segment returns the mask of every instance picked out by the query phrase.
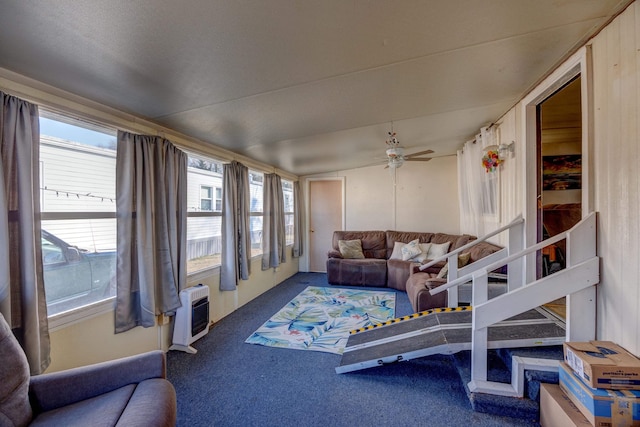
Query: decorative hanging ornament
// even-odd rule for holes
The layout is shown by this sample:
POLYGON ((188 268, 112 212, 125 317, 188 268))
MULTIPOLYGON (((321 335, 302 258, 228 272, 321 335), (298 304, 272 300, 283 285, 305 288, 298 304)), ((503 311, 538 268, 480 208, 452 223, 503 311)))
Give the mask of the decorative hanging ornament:
POLYGON ((487 173, 494 172, 503 161, 500 157, 498 151, 490 150, 485 153, 482 159, 483 165, 487 173))

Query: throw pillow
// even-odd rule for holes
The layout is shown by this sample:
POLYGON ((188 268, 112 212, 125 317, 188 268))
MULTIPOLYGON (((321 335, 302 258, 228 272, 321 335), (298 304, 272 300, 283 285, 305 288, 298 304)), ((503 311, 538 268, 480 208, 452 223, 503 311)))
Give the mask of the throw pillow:
POLYGON ((418 238, 401 247, 402 256, 402 260, 406 261, 411 259, 418 255, 420 255, 422 251, 421 250, 418 238))
POLYGON ((451 244, 451 242, 444 242, 446 243, 438 244, 432 243, 429 249, 428 255, 428 259, 432 260, 442 256, 448 253, 449 248, 451 244))
POLYGON ((423 263, 428 260, 428 252, 431 245, 430 243, 420 243, 420 245, 421 253, 413 258, 412 257, 412 261, 423 263))
POLYGON ((405 243, 399 242, 395 242, 394 244, 394 248, 391 255, 389 259, 402 259, 402 249, 405 245, 405 243))
MULTIPOLYGON (((465 267, 463 266, 467 265, 470 259, 470 253, 462 253, 458 255, 458 268, 465 267)), ((447 262, 440 271, 437 276, 437 278, 447 278, 448 276, 448 262, 447 262)))
POLYGON ((340 252, 343 258, 348 259, 365 259, 362 248, 361 240, 339 240, 338 243, 340 252))

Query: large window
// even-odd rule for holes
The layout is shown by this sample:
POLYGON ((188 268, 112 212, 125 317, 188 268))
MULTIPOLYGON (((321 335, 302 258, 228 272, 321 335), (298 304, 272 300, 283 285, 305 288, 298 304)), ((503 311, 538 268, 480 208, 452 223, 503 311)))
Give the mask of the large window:
POLYGON ((220 265, 222 237, 221 229, 222 189, 222 164, 214 160, 199 158, 191 156, 188 163, 187 186, 187 273, 190 274, 205 269, 220 265))
POLYGON ((49 316, 114 297, 115 293, 116 240, 115 193, 116 131, 99 127, 42 111, 40 119, 40 192, 42 215, 42 243, 45 290, 49 316))
POLYGON ((263 186, 264 176, 262 173, 254 171, 249 171, 250 197, 250 221, 251 243, 252 247, 251 252, 252 256, 256 256, 262 254, 263 209, 263 186))
POLYGON ((293 182, 284 180, 282 180, 282 186, 284 202, 285 224, 286 241, 286 245, 292 245, 294 241, 294 205, 293 182))

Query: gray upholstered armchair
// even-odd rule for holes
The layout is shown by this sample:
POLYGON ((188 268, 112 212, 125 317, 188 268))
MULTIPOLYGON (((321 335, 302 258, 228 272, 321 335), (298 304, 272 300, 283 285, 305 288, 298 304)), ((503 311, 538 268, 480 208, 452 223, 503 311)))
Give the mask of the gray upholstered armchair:
POLYGON ((165 379, 166 369, 164 354, 159 350, 135 356, 73 369, 30 377, 26 357, 4 318, 0 313, 0 426, 155 426, 176 426, 176 395, 173 386, 165 379))

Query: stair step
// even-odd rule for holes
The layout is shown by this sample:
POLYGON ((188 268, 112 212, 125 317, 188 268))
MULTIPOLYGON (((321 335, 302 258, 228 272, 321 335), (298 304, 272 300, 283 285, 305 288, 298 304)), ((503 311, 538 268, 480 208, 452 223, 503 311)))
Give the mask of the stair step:
MULTIPOLYGON (((535 371, 525 371, 526 382, 524 398, 515 398, 482 393, 474 393, 469 390, 468 384, 471 380, 471 351, 461 351, 451 356, 460 376, 472 407, 475 411, 497 415, 529 420, 537 422, 539 418, 539 391, 541 382, 558 383, 558 373, 535 371)), ((511 383, 511 357, 515 355, 523 357, 554 359, 562 360, 562 346, 557 346, 546 347, 488 350, 488 381, 511 383)))
MULTIPOLYGON (((563 360, 563 353, 562 346, 549 346, 546 347, 505 348, 498 350, 498 354, 510 371, 513 356, 533 358, 559 360, 563 360)), ((558 384, 559 380, 558 373, 542 371, 531 370, 525 372, 525 397, 539 402, 540 383, 547 383, 558 384)))

